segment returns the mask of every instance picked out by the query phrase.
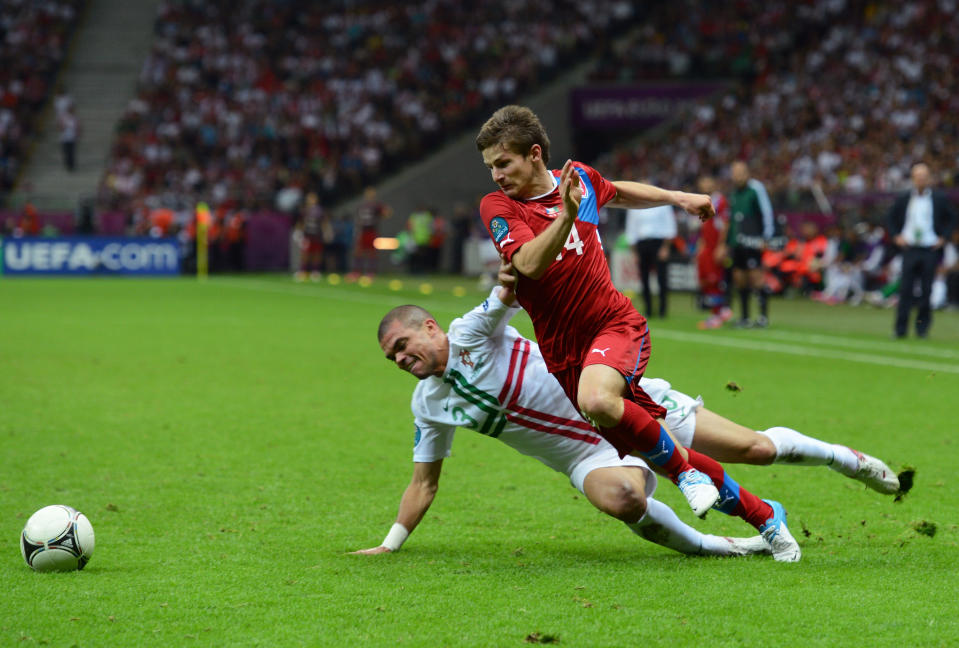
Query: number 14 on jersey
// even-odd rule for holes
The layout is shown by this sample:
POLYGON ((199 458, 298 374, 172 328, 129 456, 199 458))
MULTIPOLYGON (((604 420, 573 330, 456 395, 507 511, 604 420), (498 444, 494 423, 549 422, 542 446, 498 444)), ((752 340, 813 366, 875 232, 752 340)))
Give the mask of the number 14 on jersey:
MULTIPOLYGON (((564 250, 575 250, 577 256, 580 256, 584 254, 584 243, 580 237, 575 222, 572 228, 571 228, 569 237, 564 246, 564 250)), ((602 243, 598 229, 596 231, 597 239, 602 249, 602 243)), ((560 252, 555 259, 558 261, 562 260, 563 256, 563 252, 560 252)))

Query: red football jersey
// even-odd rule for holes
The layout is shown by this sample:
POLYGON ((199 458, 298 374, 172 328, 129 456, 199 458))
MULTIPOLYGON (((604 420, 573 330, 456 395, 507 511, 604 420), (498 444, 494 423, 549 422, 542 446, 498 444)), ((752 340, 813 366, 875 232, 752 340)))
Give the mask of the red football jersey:
MULTIPOLYGON (((616 188, 592 168, 575 162, 583 195, 577 217, 565 247, 538 281, 520 274, 516 289, 517 299, 531 317, 539 346, 551 372, 582 365, 592 340, 606 325, 628 318, 644 320, 634 309, 631 302, 613 284, 598 232, 599 208, 616 196, 616 188)), ((496 246, 508 259, 524 244, 545 230, 564 209, 558 189, 560 170, 552 170, 555 188, 547 194, 528 200, 512 199, 499 190, 486 195, 480 203, 480 215, 496 246)))
POLYGON ((729 202, 723 194, 717 192, 711 196, 711 200, 715 208, 715 216, 703 223, 700 232, 705 247, 712 253, 716 248, 719 242, 720 231, 728 218, 729 208, 729 202))

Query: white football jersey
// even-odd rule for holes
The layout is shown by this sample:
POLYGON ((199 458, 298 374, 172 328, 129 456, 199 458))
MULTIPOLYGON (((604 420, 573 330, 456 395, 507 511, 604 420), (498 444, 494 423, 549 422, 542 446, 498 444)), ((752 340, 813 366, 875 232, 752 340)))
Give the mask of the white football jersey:
MULTIPOLYGON (((535 458, 550 467, 569 476, 581 462, 615 450, 581 416, 568 399, 558 382, 548 371, 537 345, 506 324, 519 309, 502 304, 495 289, 482 304, 451 323, 448 333, 450 350, 446 370, 442 377, 431 376, 419 382, 413 394, 412 407, 416 428, 414 462, 433 462, 449 456, 456 427, 463 427, 496 438, 522 453, 535 458)), ((668 382, 657 380, 651 384, 661 400, 671 390, 668 382)), ((638 459, 629 456, 623 465, 642 465, 638 459)))

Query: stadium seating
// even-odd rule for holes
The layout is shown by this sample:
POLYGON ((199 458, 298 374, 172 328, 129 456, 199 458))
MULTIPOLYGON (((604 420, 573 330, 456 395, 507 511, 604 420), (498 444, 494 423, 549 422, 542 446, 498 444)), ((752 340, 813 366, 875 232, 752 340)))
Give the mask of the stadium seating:
POLYGON ((433 150, 438 143, 557 73, 584 44, 600 41, 632 12, 631 3, 616 0, 590 4, 525 0, 505 5, 438 0, 409 2, 287 2, 206 0, 187 3, 163 3, 156 18, 156 44, 143 66, 139 92, 120 123, 112 159, 99 192, 101 209, 135 212, 143 205, 175 208, 204 199, 212 204, 244 205, 247 209, 290 208, 308 191, 316 191, 326 206, 353 194, 391 169, 433 150))
POLYGON ((59 67, 65 56, 69 38, 76 25, 78 15, 84 4, 84 0, 46 0, 39 2, 28 0, 4 0, 0 5, 0 197, 12 189, 29 149, 30 139, 35 130, 37 118, 52 90, 59 67))
POLYGON ((724 170, 734 158, 748 159, 772 194, 784 198, 817 182, 826 193, 858 194, 904 188, 911 163, 920 158, 926 160, 947 186, 959 184, 959 97, 954 92, 957 64, 954 44, 959 36, 959 21, 948 3, 926 0, 905 5, 822 0, 806 3, 700 3, 687 0, 669 4, 675 20, 659 20, 633 32, 631 40, 606 45, 596 78, 632 81, 652 77, 726 77, 738 80, 733 89, 711 104, 693 107, 643 147, 620 147, 604 156, 598 165, 613 176, 649 177, 668 186, 694 187, 697 175, 724 170))

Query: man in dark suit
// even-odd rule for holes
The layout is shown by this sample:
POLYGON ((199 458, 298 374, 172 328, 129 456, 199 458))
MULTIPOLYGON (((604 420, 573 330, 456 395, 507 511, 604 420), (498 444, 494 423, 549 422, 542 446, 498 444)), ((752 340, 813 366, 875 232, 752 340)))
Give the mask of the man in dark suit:
POLYGON ((922 338, 927 337, 932 318, 930 303, 931 288, 936 268, 940 260, 943 246, 948 239, 955 224, 956 217, 952 206, 944 193, 931 189, 931 175, 927 164, 919 163, 910 169, 913 189, 897 198, 889 214, 887 226, 889 235, 902 254, 902 268, 899 299, 894 332, 897 339, 906 336, 911 309, 917 304, 918 310, 915 326, 917 335, 922 338), (914 286, 918 279, 921 293, 916 298, 914 286))

